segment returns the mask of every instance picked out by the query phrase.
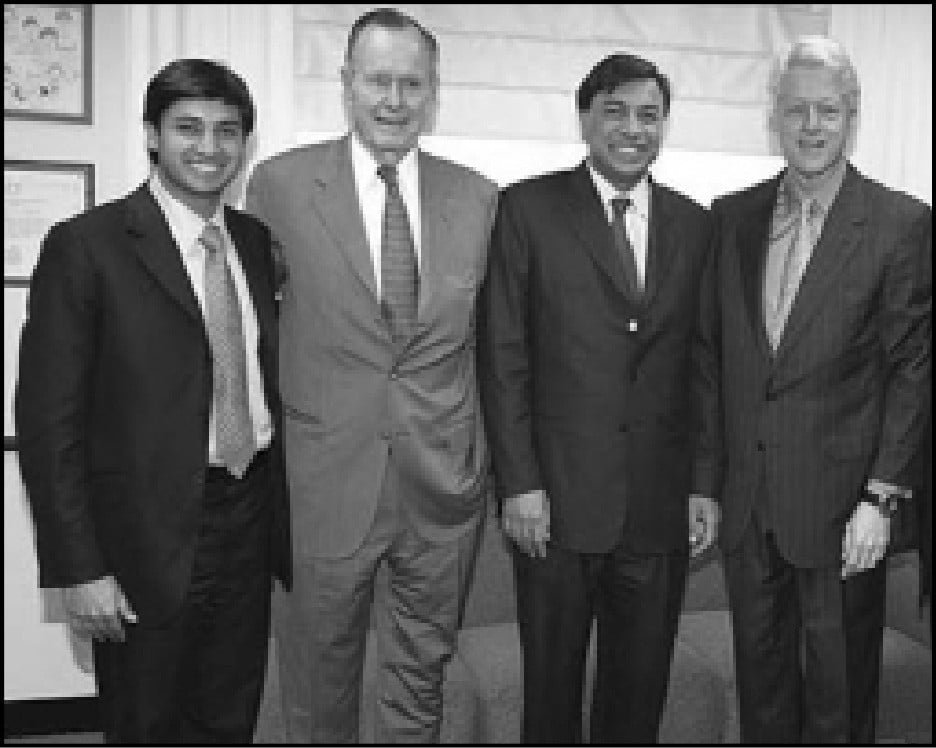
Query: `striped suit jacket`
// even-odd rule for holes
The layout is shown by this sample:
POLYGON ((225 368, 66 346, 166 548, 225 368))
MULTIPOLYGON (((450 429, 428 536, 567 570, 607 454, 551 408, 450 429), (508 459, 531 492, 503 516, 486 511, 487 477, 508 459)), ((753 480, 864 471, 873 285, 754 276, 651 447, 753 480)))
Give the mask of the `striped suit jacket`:
POLYGON ((703 369, 702 436, 696 468, 697 488, 720 498, 723 512, 720 543, 727 552, 739 542, 758 500, 771 524, 779 550, 792 564, 808 568, 840 563, 843 530, 869 476, 901 486, 913 485, 911 463, 922 436, 930 407, 931 325, 931 208, 868 179, 849 165, 803 278, 777 351, 771 352, 765 332, 762 293, 768 229, 781 175, 715 202, 713 211, 715 245, 707 272, 699 361, 703 369))

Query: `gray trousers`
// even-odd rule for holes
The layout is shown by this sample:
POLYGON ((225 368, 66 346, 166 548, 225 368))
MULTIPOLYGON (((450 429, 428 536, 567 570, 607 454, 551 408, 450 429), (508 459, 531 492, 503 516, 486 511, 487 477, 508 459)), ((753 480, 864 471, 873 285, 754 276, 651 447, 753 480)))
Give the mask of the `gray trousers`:
POLYGON ((390 463, 374 522, 361 546, 349 557, 302 559, 295 563, 292 591, 278 590, 273 602, 273 620, 280 677, 283 719, 290 742, 358 743, 364 656, 378 567, 385 562, 388 573, 387 605, 376 618, 380 661, 376 729, 378 743, 438 743, 441 728, 443 667, 454 650, 458 627, 480 537, 481 519, 455 540, 441 544, 428 542, 416 532, 401 509, 399 482, 390 463))

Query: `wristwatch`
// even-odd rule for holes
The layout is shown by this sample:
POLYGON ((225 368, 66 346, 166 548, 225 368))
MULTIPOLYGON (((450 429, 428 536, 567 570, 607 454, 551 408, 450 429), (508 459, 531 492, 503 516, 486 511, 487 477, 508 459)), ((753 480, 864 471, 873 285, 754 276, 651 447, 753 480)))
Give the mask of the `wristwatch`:
POLYGON ((902 492, 890 492, 886 491, 878 492, 870 490, 866 487, 863 492, 862 500, 875 506, 882 515, 886 518, 891 518, 898 505, 898 502, 902 495, 902 492))

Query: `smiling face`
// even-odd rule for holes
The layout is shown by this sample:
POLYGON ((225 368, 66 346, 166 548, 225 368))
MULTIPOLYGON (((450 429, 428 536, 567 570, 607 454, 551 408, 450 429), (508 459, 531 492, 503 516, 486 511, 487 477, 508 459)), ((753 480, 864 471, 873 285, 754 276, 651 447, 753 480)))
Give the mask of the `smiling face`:
POLYGON ((435 65, 430 49, 418 29, 410 27, 395 28, 373 25, 364 28, 355 42, 348 65, 342 71, 344 103, 349 124, 379 163, 395 164, 416 145, 419 134, 430 130, 437 99, 437 83, 435 65))
POLYGON ((165 109, 160 118, 159 128, 146 122, 147 148, 156 154, 156 169, 164 186, 171 195, 206 219, 213 215, 223 191, 236 175, 243 161, 246 137, 238 107, 213 99, 182 98, 165 109))
POLYGON ((805 178, 816 178, 832 170, 845 159, 854 128, 856 115, 846 95, 841 75, 835 70, 826 67, 801 65, 790 68, 779 81, 775 105, 771 115, 771 127, 776 134, 789 167, 805 178))
POLYGON ((588 110, 579 113, 582 136, 587 146, 589 163, 610 182, 624 189, 629 189, 645 175, 659 152, 667 116, 663 94, 655 79, 641 79, 623 83, 610 92, 600 92, 595 95, 588 110))

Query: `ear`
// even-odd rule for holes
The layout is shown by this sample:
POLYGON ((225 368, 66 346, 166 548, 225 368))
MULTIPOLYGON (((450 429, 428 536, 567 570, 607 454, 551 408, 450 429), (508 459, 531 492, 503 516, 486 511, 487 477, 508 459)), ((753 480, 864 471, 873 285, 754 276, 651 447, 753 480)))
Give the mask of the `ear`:
POLYGON ((151 122, 144 122, 144 126, 146 134, 146 147, 147 151, 158 151, 159 147, 159 134, 157 129, 151 122))

